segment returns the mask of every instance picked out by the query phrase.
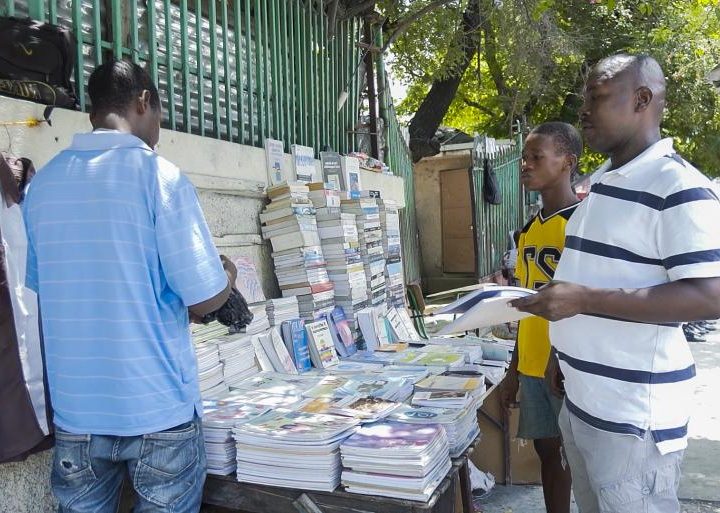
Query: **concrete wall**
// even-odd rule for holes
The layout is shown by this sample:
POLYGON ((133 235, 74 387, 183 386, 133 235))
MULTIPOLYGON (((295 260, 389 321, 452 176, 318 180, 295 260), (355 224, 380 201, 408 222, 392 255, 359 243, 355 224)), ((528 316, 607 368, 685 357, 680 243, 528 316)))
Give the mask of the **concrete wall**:
POLYGON ((442 220, 440 174, 443 170, 466 169, 471 165, 471 155, 469 150, 460 150, 443 152, 435 156, 423 159, 414 166, 416 212, 422 259, 422 276, 424 289, 429 293, 445 290, 458 286, 466 285, 474 280, 460 275, 446 275, 443 271, 442 240, 442 220))
MULTIPOLYGON (((252 257, 256 265, 262 286, 267 297, 278 297, 279 293, 273 271, 269 245, 261 240, 258 216, 265 204, 266 170, 265 150, 168 130, 162 130, 158 152, 184 170, 196 187, 208 223, 219 251, 231 257, 246 255, 252 257)), ((0 151, 30 158, 38 169, 58 152, 70 144, 73 134, 91 130, 87 114, 57 108, 51 116, 52 126, 42 124, 36 127, 10 126, 5 130, 0 127, 0 151)), ((52 510, 47 483, 47 466, 49 453, 20 464, 0 465, 0 512, 48 512, 52 510)), ((397 177, 384 175, 361 170, 361 178, 364 189, 380 190, 383 198, 396 200, 401 208, 405 206, 403 180, 397 177)), ((31 118, 42 118, 44 106, 0 96, 0 122, 21 121, 31 118)), ((291 166, 290 155, 286 155, 286 165, 291 166)))

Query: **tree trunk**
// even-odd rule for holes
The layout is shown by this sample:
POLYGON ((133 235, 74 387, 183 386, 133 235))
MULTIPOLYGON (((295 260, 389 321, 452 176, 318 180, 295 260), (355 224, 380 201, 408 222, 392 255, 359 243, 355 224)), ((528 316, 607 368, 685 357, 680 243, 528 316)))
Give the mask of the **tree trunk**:
POLYGON ((414 163, 422 158, 439 153, 440 149, 439 143, 434 136, 455 96, 463 76, 476 52, 478 45, 478 30, 481 22, 480 17, 479 0, 470 0, 458 28, 458 43, 462 51, 462 55, 460 59, 444 77, 435 79, 430 90, 415 114, 409 125, 410 140, 409 145, 414 163))

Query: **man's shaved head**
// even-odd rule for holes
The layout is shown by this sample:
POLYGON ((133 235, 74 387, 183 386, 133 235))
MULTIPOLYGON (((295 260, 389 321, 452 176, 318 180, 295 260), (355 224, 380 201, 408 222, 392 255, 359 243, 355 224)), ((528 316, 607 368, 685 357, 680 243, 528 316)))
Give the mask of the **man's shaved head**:
POLYGON ((660 119, 664 110, 666 85, 664 74, 658 62, 652 57, 644 55, 616 54, 599 61, 591 72, 591 76, 599 80, 623 80, 635 90, 645 86, 652 92, 653 100, 653 105, 660 119))

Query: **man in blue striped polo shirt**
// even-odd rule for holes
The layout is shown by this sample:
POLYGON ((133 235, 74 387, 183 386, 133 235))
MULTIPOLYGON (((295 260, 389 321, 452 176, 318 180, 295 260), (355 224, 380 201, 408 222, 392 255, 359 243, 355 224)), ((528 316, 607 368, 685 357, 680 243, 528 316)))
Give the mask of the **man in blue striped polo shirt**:
POLYGON ((28 241, 27 285, 38 293, 41 306, 48 379, 56 429, 56 444, 51 480, 62 513, 115 513, 123 476, 129 472, 139 500, 137 512, 198 512, 205 475, 205 457, 200 421, 201 405, 195 356, 189 334, 189 313, 200 316, 219 309, 229 296, 234 270, 229 263, 226 271, 215 248, 193 187, 177 167, 152 151, 158 141, 161 116, 159 93, 146 72, 133 63, 115 61, 98 66, 89 79, 93 133, 75 135, 71 146, 57 155, 40 171, 28 189, 24 208, 28 241))
POLYGON ((565 450, 573 476, 573 489, 581 512, 679 512, 677 494, 682 456, 686 447, 690 399, 695 366, 679 322, 720 317, 720 203, 708 179, 675 153, 671 139, 661 139, 660 127, 665 101, 665 80, 659 64, 651 57, 622 54, 599 61, 588 78, 580 117, 586 144, 610 158, 594 175, 590 192, 566 226, 566 245, 553 282, 530 299, 513 302, 515 306, 553 321, 550 334, 565 381, 566 398, 560 420, 565 450))

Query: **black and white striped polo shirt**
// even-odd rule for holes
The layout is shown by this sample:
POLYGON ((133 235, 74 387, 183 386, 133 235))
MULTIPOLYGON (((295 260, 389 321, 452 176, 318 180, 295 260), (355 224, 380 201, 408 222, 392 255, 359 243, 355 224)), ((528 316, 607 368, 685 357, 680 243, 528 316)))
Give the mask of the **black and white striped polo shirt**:
MULTIPOLYGON (((590 194, 578 207, 566 227, 566 245, 554 279, 600 288, 645 288, 687 278, 720 277, 720 203, 709 180, 675 153, 671 139, 663 139, 624 166, 610 171, 608 161, 593 176, 590 194)), ((580 315, 551 324, 551 342, 556 349, 566 380, 567 408, 589 424, 603 430, 643 437, 649 429, 662 454, 685 448, 692 382, 695 372, 694 361, 679 324, 650 324, 586 315, 580 315)))

